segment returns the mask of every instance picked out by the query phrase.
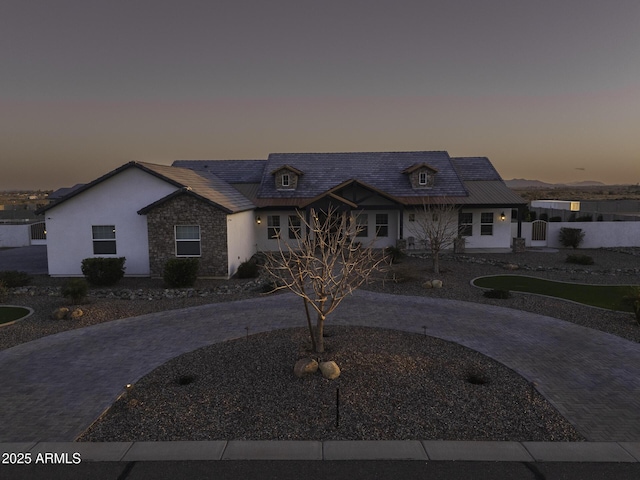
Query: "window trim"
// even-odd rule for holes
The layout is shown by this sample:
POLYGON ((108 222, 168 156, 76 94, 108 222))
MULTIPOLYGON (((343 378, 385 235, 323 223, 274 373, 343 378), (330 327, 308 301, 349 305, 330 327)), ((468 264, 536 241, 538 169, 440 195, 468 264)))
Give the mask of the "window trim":
POLYGON ((281 228, 280 215, 267 215, 267 238, 270 240, 276 240, 280 237, 281 233, 281 228), (273 221, 277 218, 277 222, 273 221))
POLYGON ((290 174, 288 173, 282 173, 281 176, 281 185, 283 188, 287 188, 291 186, 290 178, 290 174), (286 178, 286 183, 285 181, 286 178))
POLYGON ((493 212, 481 212, 481 230, 480 232, 481 236, 493 236, 493 231, 495 216, 493 212), (491 217, 490 221, 485 220, 490 215, 491 217))
POLYGON ((460 237, 473 237, 473 212, 459 212, 458 223, 458 229, 460 237), (470 216, 470 221, 463 221, 462 216, 470 216), (465 234, 468 228, 469 234, 465 234))
POLYGON ((93 255, 117 255, 117 245, 116 230, 115 225, 92 225, 92 235, 93 255), (113 236, 96 237, 96 228, 102 228, 112 232, 113 236), (108 245, 113 244, 113 252, 104 252, 96 251, 96 245, 108 245))
POLYGON ((356 233, 356 238, 364 238, 368 237, 369 218, 368 213, 362 213, 355 216, 355 221, 356 229, 362 228, 362 230, 356 233))
POLYGON ((292 240, 296 239, 301 238, 302 234, 302 223, 300 217, 297 215, 288 215, 288 238, 292 240), (296 222, 292 222, 293 219, 296 222))
POLYGON ((198 257, 202 257, 201 231, 200 225, 174 225, 174 246, 175 256, 179 258, 198 257), (198 237, 197 239, 193 238, 178 238, 178 227, 197 227, 198 237), (198 254, 189 254, 179 253, 179 248, 178 250, 179 243, 196 243, 197 241, 198 247, 198 254))
POLYGON ((375 218, 376 226, 376 237, 380 238, 384 238, 389 237, 389 215, 386 213, 377 213, 375 218), (379 217, 383 217, 382 216, 386 217, 386 221, 384 222, 379 221, 379 217))
POLYGON ((428 184, 428 172, 424 171, 422 171, 418 173, 418 184, 421 186, 427 186, 428 184), (423 177, 424 175, 424 181, 422 181, 423 177))

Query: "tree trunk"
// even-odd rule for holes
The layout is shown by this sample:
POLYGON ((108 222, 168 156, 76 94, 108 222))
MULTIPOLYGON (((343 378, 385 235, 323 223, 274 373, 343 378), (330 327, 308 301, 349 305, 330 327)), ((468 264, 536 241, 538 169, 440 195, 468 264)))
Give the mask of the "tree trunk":
POLYGON ((433 252, 433 270, 435 274, 439 274, 439 252, 433 252))
POLYGON ((311 342, 312 344, 312 348, 314 352, 317 350, 316 346, 316 342, 314 334, 314 330, 311 321, 308 304, 308 300, 305 298, 303 298, 308 327, 310 335, 311 342))
POLYGON ((324 343, 323 332, 324 322, 325 318, 318 312, 317 323, 315 330, 316 338, 316 344, 315 349, 316 353, 324 353, 324 343))

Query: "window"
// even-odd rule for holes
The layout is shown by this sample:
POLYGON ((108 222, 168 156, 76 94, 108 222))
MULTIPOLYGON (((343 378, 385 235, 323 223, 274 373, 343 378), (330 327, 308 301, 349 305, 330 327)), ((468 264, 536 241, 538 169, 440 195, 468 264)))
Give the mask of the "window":
POLYGON ((98 225, 96 226, 92 226, 93 250, 94 255, 108 254, 116 254, 116 240, 115 225, 98 225))
POLYGON ((376 235, 379 237, 388 237, 388 214, 376 214, 376 235))
POLYGON ((472 226, 473 218, 473 214, 470 212, 460 212, 459 215, 458 228, 459 226, 459 233, 461 237, 468 237, 473 235, 473 224, 472 226))
POLYGON ((418 176, 418 180, 419 185, 423 186, 427 185, 428 181, 428 176, 427 172, 420 172, 418 176))
POLYGON ((493 235, 493 230, 494 214, 491 212, 481 212, 481 235, 493 235))
POLYGON ((296 239, 301 237, 301 218, 297 215, 289 215, 288 219, 289 223, 289 239, 296 239))
POLYGON ((366 214, 361 214, 356 216, 356 221, 357 229, 359 230, 357 234, 356 233, 356 237, 368 237, 368 215, 366 214))
POLYGON ((280 234, 280 215, 269 215, 267 219, 267 227, 268 239, 275 239, 279 238, 280 234))
POLYGON ((408 216, 408 221, 411 222, 415 222, 415 213, 409 213, 408 216))
POLYGON ((281 177, 281 181, 282 187, 289 187, 290 185, 290 176, 288 173, 284 173, 281 177))
POLYGON ((201 256, 201 252, 200 245, 201 247, 200 234, 200 227, 196 225, 176 225, 175 228, 176 252, 176 256, 185 257, 201 256))

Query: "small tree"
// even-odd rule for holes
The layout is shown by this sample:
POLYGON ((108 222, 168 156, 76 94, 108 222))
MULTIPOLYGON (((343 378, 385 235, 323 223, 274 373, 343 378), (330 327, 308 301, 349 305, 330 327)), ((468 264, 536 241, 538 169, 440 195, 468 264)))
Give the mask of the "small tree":
POLYGON ((458 238, 460 233, 458 221, 458 208, 453 204, 441 202, 439 203, 429 204, 423 201, 422 211, 416 212, 415 221, 407 224, 407 231, 416 237, 420 242, 424 243, 431 252, 433 269, 434 273, 439 273, 439 255, 441 251, 452 246, 456 238, 458 238))
POLYGON ((301 228, 291 228, 293 238, 291 243, 283 243, 281 233, 277 235, 279 251, 266 253, 265 271, 275 280, 275 290, 287 289, 303 299, 313 350, 318 353, 324 352, 323 332, 325 319, 337 308, 344 298, 366 282, 373 271, 377 270, 385 258, 384 254, 373 250, 370 246, 362 246, 357 239, 357 233, 361 230, 354 218, 331 207, 325 212, 317 212, 312 208, 309 222, 305 219, 302 213, 298 212, 301 228), (315 328, 312 324, 309 307, 316 312, 317 316, 315 328))

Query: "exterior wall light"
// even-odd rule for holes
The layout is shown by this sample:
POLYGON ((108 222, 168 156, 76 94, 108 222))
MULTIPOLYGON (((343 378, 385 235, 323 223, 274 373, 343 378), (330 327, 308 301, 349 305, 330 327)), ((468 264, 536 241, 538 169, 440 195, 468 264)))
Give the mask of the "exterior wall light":
POLYGON ((256 218, 256 222, 259 226, 261 223, 261 218, 262 217, 258 216, 256 218))
POLYGON ((505 221, 506 217, 505 213, 503 211, 500 215, 500 219, 501 221, 505 221))

